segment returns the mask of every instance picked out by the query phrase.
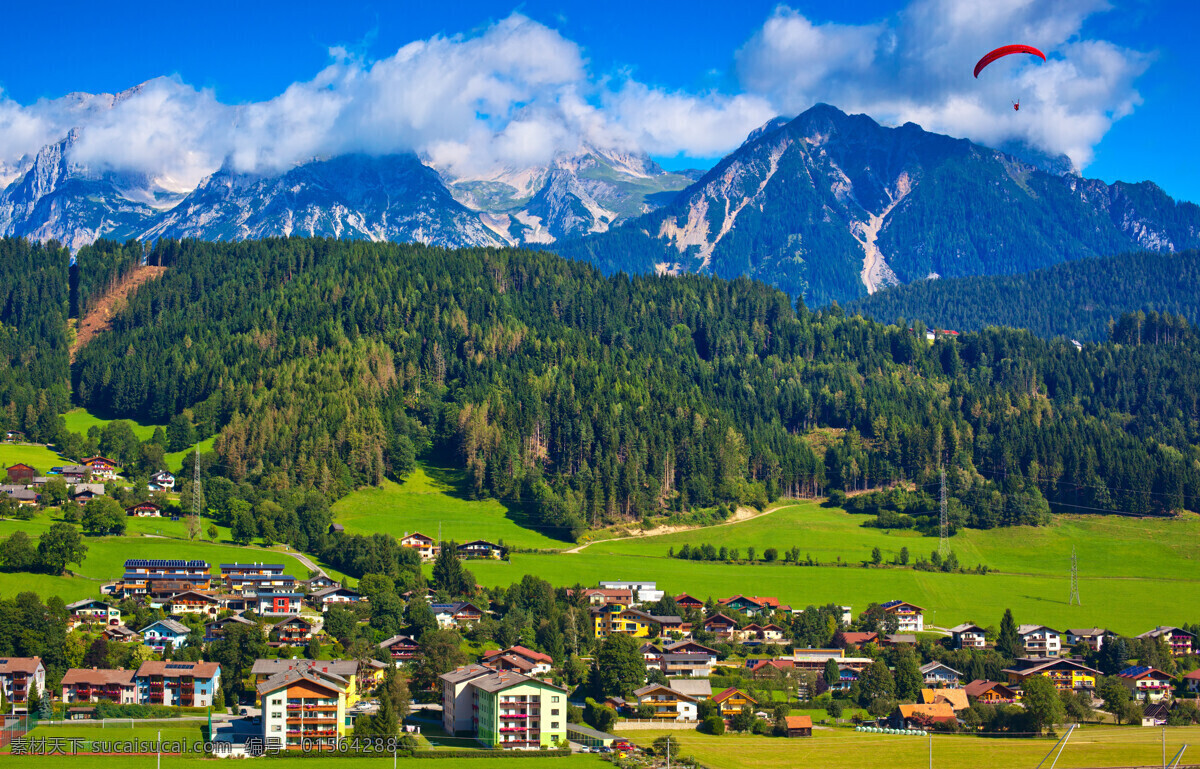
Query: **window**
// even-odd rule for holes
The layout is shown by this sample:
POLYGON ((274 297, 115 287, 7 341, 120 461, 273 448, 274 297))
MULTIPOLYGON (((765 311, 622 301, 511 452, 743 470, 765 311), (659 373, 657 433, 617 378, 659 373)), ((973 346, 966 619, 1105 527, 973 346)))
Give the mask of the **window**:
POLYGON ((554 695, 550 698, 552 703, 557 703, 560 701, 560 697, 558 695, 554 695))
POLYGON ((281 718, 283 717, 283 713, 281 712, 272 712, 271 717, 276 719, 281 718))
POLYGON ((561 727, 559 722, 552 722, 551 725, 551 729, 553 730, 557 730, 561 727))
POLYGON ((273 732, 277 732, 282 730, 282 725, 276 724, 272 726, 272 730, 273 732))
POLYGON ((558 716, 559 714, 559 709, 552 709, 551 711, 551 715, 554 716, 558 716))

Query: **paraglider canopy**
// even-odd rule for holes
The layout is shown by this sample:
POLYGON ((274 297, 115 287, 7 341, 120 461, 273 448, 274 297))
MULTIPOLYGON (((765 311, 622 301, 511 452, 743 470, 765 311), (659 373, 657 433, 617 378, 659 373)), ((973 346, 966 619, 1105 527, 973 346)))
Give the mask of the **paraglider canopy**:
POLYGON ((1019 44, 1013 44, 1000 47, 988 53, 979 60, 974 69, 974 75, 977 79, 981 71, 995 60, 1013 54, 1024 53, 1033 55, 1038 57, 1045 61, 1046 57, 1044 53, 1035 47, 1019 44))

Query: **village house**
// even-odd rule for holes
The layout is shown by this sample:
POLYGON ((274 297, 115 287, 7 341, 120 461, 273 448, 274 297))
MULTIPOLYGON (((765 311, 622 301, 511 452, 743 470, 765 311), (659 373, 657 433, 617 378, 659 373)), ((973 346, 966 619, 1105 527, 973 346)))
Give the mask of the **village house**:
POLYGON ((193 707, 210 707, 219 686, 220 674, 220 665, 214 662, 196 661, 172 661, 146 661, 139 666, 134 677, 139 704, 193 707))
POLYGON ((754 623, 738 629, 737 633, 744 642, 756 643, 786 643, 784 628, 774 624, 769 624, 764 626, 754 623))
POLYGON ((323 613, 332 605, 336 603, 353 603, 365 600, 359 592, 345 587, 340 586, 321 589, 308 594, 308 602, 318 611, 323 613))
POLYGON ((988 704, 1001 704, 1014 702, 1018 696, 1016 691, 1003 683, 984 680, 975 680, 965 686, 963 691, 970 698, 975 698, 980 702, 988 704))
MULTIPOLYGON (((651 628, 657 626, 661 627, 661 619, 639 610, 611 604, 600 608, 592 610, 595 638, 604 638, 613 633, 620 633, 640 638, 651 636, 651 628)), ((669 618, 675 620, 679 618, 669 618)))
POLYGON ((126 515, 133 517, 161 517, 162 512, 160 507, 156 504, 147 501, 130 506, 125 509, 126 515))
POLYGON ((1165 700, 1145 705, 1143 709, 1141 723, 1142 727, 1162 727, 1168 725, 1171 708, 1171 704, 1165 700))
POLYGON ((85 483, 91 480, 93 476, 91 469, 85 465, 69 465, 59 468, 52 468, 50 472, 55 475, 55 469, 68 485, 76 485, 85 483))
POLYGON ((232 563, 223 563, 219 565, 222 580, 231 586, 236 583, 232 578, 252 576, 283 576, 285 569, 285 564, 252 562, 248 563, 234 562, 232 563))
MULTIPOLYGON (((582 594, 591 606, 600 607, 611 604, 626 607, 633 606, 633 590, 623 589, 586 588, 582 590, 582 594)), ((573 595, 574 590, 568 590, 568 595, 573 595)))
POLYGON ((1161 700, 1170 698, 1174 677, 1160 670, 1146 666, 1133 666, 1120 671, 1117 676, 1130 692, 1133 700, 1140 702, 1157 702, 1161 700))
POLYGON ((750 617, 756 617, 768 615, 776 611, 791 611, 789 606, 781 606, 779 601, 776 597, 747 596, 738 594, 717 602, 723 607, 740 612, 750 617))
POLYGON ((945 703, 950 704, 955 712, 968 709, 970 705, 969 698, 964 689, 955 688, 942 688, 938 689, 924 688, 920 691, 919 703, 924 704, 932 704, 945 703))
POLYGON ((106 490, 103 484, 97 483, 78 483, 71 487, 71 501, 77 504, 85 504, 95 498, 106 496, 106 490))
POLYGON ((22 463, 17 463, 7 468, 7 477, 8 483, 20 485, 29 485, 37 475, 36 469, 29 465, 22 463))
POLYGON ((835 634, 833 643, 836 647, 845 649, 848 646, 861 647, 868 643, 877 643, 879 638, 879 634, 875 632, 863 632, 839 631, 835 634))
POLYGON ((927 686, 936 687, 958 687, 961 683, 962 673, 938 661, 933 661, 920 667, 920 671, 927 686))
POLYGON ((704 602, 697 598, 686 593, 683 593, 673 597, 675 602, 681 609, 701 611, 704 607, 704 602))
POLYGON ((898 622, 897 633, 919 633, 924 631, 923 616, 923 609, 909 602, 898 600, 891 600, 880 605, 887 614, 897 617, 898 622))
POLYGON ((66 605, 66 609, 83 623, 96 623, 106 625, 121 625, 121 609, 97 599, 84 599, 66 605))
POLYGON ((430 561, 434 559, 437 549, 435 541, 432 538, 418 532, 403 535, 399 540, 399 544, 404 547, 415 549, 423 561, 430 561))
POLYGON ((1 657, 0 662, 0 691, 3 695, 3 702, 13 705, 13 712, 27 712, 26 704, 31 691, 36 691, 40 700, 45 693, 45 668, 40 657, 1 657))
POLYGON ((664 673, 669 677, 707 677, 712 674, 711 659, 707 654, 675 653, 664 653, 660 659, 659 663, 664 673))
POLYGON ((657 582, 647 581, 601 581, 598 587, 606 589, 629 590, 633 593, 636 601, 642 603, 653 603, 658 601, 665 595, 665 591, 657 589, 657 582))
POLYGON ((727 688, 711 698, 718 705, 723 718, 728 719, 739 713, 746 704, 754 708, 758 705, 757 701, 741 690, 736 688, 727 688))
POLYGON ((1137 639, 1151 639, 1164 638, 1173 656, 1190 656, 1195 648, 1195 635, 1181 628, 1169 626, 1159 626, 1152 630, 1138 635, 1137 639))
POLYGON ((176 480, 174 475, 167 471, 160 471, 150 476, 147 487, 149 491, 155 491, 170 492, 174 490, 176 480))
POLYGON ((379 647, 390 654, 393 660, 399 662, 405 662, 413 659, 418 655, 420 650, 416 641, 412 636, 404 635, 395 635, 380 643, 379 647))
POLYGON ((886 634, 880 640, 880 645, 885 648, 897 646, 915 646, 917 642, 915 634, 901 633, 896 634, 886 634))
POLYGON ((320 631, 321 625, 320 621, 312 620, 297 614, 285 617, 270 628, 268 632, 269 644, 273 646, 290 645, 288 646, 305 645, 320 631))
POLYGON ((107 640, 127 643, 140 642, 144 639, 137 632, 123 625, 109 626, 104 630, 103 635, 107 640))
POLYGON ((1106 639, 1114 636, 1111 631, 1101 628, 1088 628, 1084 629, 1066 629, 1064 641, 1068 648, 1073 648, 1082 643, 1097 652, 1101 650, 1106 639))
POLYGON ((230 575, 225 578, 229 589, 235 593, 246 595, 251 595, 261 592, 295 592, 297 585, 294 577, 286 574, 270 574, 248 575, 230 575))
POLYGON ((437 603, 430 605, 440 628, 464 628, 469 627, 480 621, 484 612, 472 603, 462 601, 450 603, 437 603))
POLYGON ((637 707, 648 706, 653 709, 652 718, 656 720, 689 722, 697 720, 697 700, 667 685, 657 684, 650 684, 634 691, 637 707))
POLYGON ((311 593, 323 589, 333 587, 341 587, 341 583, 325 574, 318 574, 318 575, 297 583, 302 590, 311 593))
POLYGON ((818 673, 823 672, 826 662, 831 658, 840 666, 846 666, 857 672, 861 672, 871 665, 874 660, 870 657, 847 657, 842 649, 794 649, 792 658, 797 669, 818 673))
POLYGON ((221 612, 217 599, 210 595, 191 590, 174 594, 164 605, 165 612, 172 615, 197 614, 215 617, 221 612))
POLYGON ((483 540, 475 540, 458 545, 457 550, 460 557, 467 559, 502 559, 506 552, 505 548, 497 544, 483 540))
POLYGON ((1018 635, 1023 645, 1026 657, 1032 657, 1051 658, 1061 656, 1061 634, 1057 631, 1044 625, 1020 625, 1017 630, 1018 635))
POLYGON ((1080 661, 1066 658, 1020 658, 1014 662, 1014 667, 1003 670, 1010 685, 1019 685, 1033 675, 1043 675, 1049 678, 1058 690, 1094 691, 1096 684, 1096 680, 1102 676, 1101 672, 1087 666, 1080 661))
POLYGON ((263 744, 268 747, 277 746, 288 750, 309 749, 315 746, 332 747, 346 732, 347 691, 349 684, 345 679, 324 669, 310 666, 285 669, 259 682, 255 691, 262 706, 261 724, 263 744))
POLYGON ((117 704, 139 704, 135 682, 135 671, 120 669, 72 669, 68 670, 61 680, 61 701, 65 704, 71 703, 110 702, 117 704))
POLYGON ((3 493, 22 506, 33 506, 37 505, 40 499, 40 495, 36 491, 27 488, 23 485, 9 485, 0 485, 0 493, 3 493))
POLYGON ((642 655, 644 660, 648 663, 652 663, 656 666, 664 651, 654 644, 650 642, 646 642, 639 647, 639 651, 642 655))
POLYGON ((361 664, 355 660, 261 659, 257 659, 251 668, 256 684, 260 686, 274 677, 284 673, 296 671, 309 673, 340 682, 346 700, 345 706, 352 706, 381 681, 382 673, 389 665, 375 660, 367 660, 361 664))
POLYGON ((1200 669, 1189 672, 1185 675, 1183 680, 1185 681, 1187 691, 1191 694, 1200 694, 1200 669))
POLYGON ((196 582, 204 581, 211 582, 210 567, 206 561, 198 560, 156 559, 130 559, 125 561, 124 572, 126 576, 137 577, 153 580, 182 580, 196 582))
POLYGON ((790 738, 799 737, 812 737, 812 723, 811 716, 803 715, 798 716, 788 716, 785 718, 786 736, 790 738))
POLYGON ((710 665, 715 665, 719 655, 717 651, 701 644, 693 640, 681 640, 664 646, 664 652, 673 653, 704 654, 710 659, 710 665))
POLYGON ((507 669, 533 676, 548 674, 553 666, 553 658, 549 655, 529 649, 519 645, 515 645, 502 650, 491 650, 484 652, 482 656, 483 664, 499 669, 507 669))
POLYGON ((235 625, 239 625, 247 627, 258 627, 257 623, 249 620, 239 615, 235 614, 226 617, 210 621, 205 624, 205 634, 204 639, 206 643, 210 643, 219 639, 223 636, 228 627, 235 625))
POLYGON ((757 679, 770 679, 775 678, 779 675, 795 669, 794 659, 756 659, 746 661, 750 674, 757 679))
POLYGON ((902 704, 898 705, 889 720, 891 727, 898 729, 926 729, 938 724, 956 723, 957 719, 953 708, 949 703, 940 702, 933 704, 902 704))
POLYGON ((150 624, 141 630, 140 634, 143 638, 143 643, 158 652, 162 652, 166 647, 177 648, 183 645, 191 631, 187 626, 173 619, 163 619, 150 624))
POLYGON ((103 478, 107 480, 112 480, 117 477, 118 465, 111 459, 101 456, 95 456, 83 460, 82 465, 87 467, 91 473, 92 477, 103 478))
POLYGON ((704 620, 703 625, 705 631, 721 637, 729 637, 732 632, 737 629, 737 622, 723 613, 717 613, 704 620))
POLYGON ((483 665, 470 665, 442 675, 443 728, 450 735, 474 735, 478 742, 489 748, 534 750, 555 746, 566 737, 567 691, 548 682, 509 671, 498 671, 483 665))
POLYGON ((252 602, 255 612, 262 616, 280 617, 299 614, 302 608, 304 596, 300 593, 294 592, 259 592, 253 597, 252 602))

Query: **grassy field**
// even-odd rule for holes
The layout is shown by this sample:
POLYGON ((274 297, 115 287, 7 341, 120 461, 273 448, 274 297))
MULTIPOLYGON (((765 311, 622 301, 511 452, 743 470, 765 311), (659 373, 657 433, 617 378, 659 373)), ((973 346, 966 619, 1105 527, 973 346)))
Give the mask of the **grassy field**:
MULTIPOLYGON (((77 755, 68 757, 30 756, 5 757, 5 766, 20 767, 62 767, 66 769, 111 769, 115 766, 125 769, 156 769, 156 755, 97 755, 81 752, 77 755)), ((527 767, 531 769, 587 769, 612 765, 603 763, 598 755, 579 754, 565 757, 552 757, 506 758, 484 757, 433 762, 432 766, 465 766, 471 769, 508 769, 514 767, 527 767)), ((315 757, 306 763, 301 759, 301 765, 335 766, 344 769, 391 769, 394 759, 390 756, 375 758, 359 758, 343 757, 323 760, 315 757)), ((220 762, 230 760, 180 756, 169 756, 162 759, 161 766, 171 769, 209 769, 228 765, 220 762)), ((410 766, 430 766, 428 761, 414 761, 401 758, 400 762, 410 766)))
MULTIPOLYGON (((930 739, 925 737, 867 734, 844 729, 816 729, 811 738, 781 738, 733 735, 716 737, 693 732, 669 732, 680 738, 680 754, 693 756, 712 769, 757 769, 761 767, 819 767, 823 769, 861 769, 865 767, 888 767, 892 769, 923 769, 930 765, 930 739)), ((1153 766, 1162 763, 1162 732, 1158 729, 1090 727, 1077 730, 1063 751, 1056 765, 1062 769, 1076 769, 1083 767, 1153 766)), ((1037 765, 1055 744, 1053 739, 987 739, 965 736, 936 736, 932 738, 932 766, 937 767, 964 767, 985 766, 991 769, 1026 769, 1037 765)), ((1200 727, 1168 728, 1166 742, 1168 761, 1183 744, 1200 741, 1200 727)), ((633 742, 645 746, 666 732, 632 731, 625 735, 633 742)))
POLYGON ((26 735, 32 739, 44 738, 49 741, 54 738, 84 740, 76 749, 81 753, 91 753, 95 751, 94 742, 161 741, 183 743, 186 747, 185 752, 197 752, 192 750, 196 743, 203 743, 201 722, 194 721, 180 724, 161 722, 150 724, 108 724, 104 726, 82 722, 48 726, 38 726, 26 735))
POLYGON ((1200 591, 1200 517, 1192 516, 1177 520, 1135 520, 1111 517, 1064 517, 1051 526, 962 532, 950 541, 963 564, 983 563, 998 571, 986 575, 948 574, 893 568, 862 568, 860 564, 877 545, 887 560, 906 545, 914 556, 936 548, 936 540, 911 533, 862 528, 864 517, 801 502, 745 522, 671 534, 594 543, 577 554, 515 554, 510 563, 478 562, 470 567, 483 585, 508 585, 530 572, 558 584, 594 584, 600 579, 656 579, 665 590, 718 598, 737 593, 773 595, 794 606, 829 603, 848 604, 860 612, 867 604, 901 597, 927 608, 926 622, 946 627, 966 621, 997 625, 1005 608, 1012 608, 1018 620, 1067 627, 1102 625, 1121 633, 1137 634, 1157 625, 1190 622, 1200 591), (819 562, 854 564, 845 566, 802 567, 779 564, 723 564, 667 558, 668 547, 680 548, 685 543, 737 547, 744 559, 751 545, 761 554, 769 546, 783 551, 794 545, 819 562), (1082 606, 1068 606, 1070 553, 1073 544, 1079 553, 1082 606))
MULTIPOLYGON (((112 420, 106 420, 95 415, 83 408, 75 408, 63 414, 64 421, 68 430, 79 433, 86 436, 89 429, 94 426, 102 428, 112 420)), ((169 470, 176 473, 180 472, 184 459, 194 450, 194 446, 179 452, 168 453, 163 456, 169 470)), ((145 441, 151 437, 158 426, 141 424, 132 420, 124 420, 129 422, 136 437, 141 441, 145 441)), ((199 443, 201 453, 211 451, 215 437, 211 437, 199 443)))
POLYGON ((62 459, 58 454, 42 445, 24 444, 0 443, 0 474, 2 469, 18 463, 28 464, 36 469, 39 473, 43 474, 51 467, 66 464, 66 460, 62 459))
POLYGON ((332 505, 336 521, 343 524, 349 532, 366 533, 386 532, 399 537, 407 533, 417 531, 436 538, 440 527, 443 540, 463 542, 476 539, 503 541, 506 545, 527 548, 562 548, 569 544, 525 527, 523 512, 495 500, 470 500, 462 490, 463 476, 462 471, 448 470, 419 464, 410 477, 400 484, 385 480, 383 487, 357 490, 332 505))

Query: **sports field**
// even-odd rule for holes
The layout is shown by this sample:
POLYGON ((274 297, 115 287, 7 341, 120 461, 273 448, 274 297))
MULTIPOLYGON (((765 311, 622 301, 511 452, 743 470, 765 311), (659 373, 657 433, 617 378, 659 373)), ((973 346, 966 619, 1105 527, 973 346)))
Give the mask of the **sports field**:
POLYGON ((462 542, 482 539, 522 548, 562 548, 570 545, 526 527, 523 511, 492 499, 472 500, 463 492, 463 472, 418 464, 416 470, 401 484, 386 480, 381 487, 360 489, 332 505, 336 521, 344 525, 348 532, 365 534, 383 532, 399 537, 417 531, 436 539, 440 528, 442 540, 462 542))
MULTIPOLYGON (((931 765, 930 750, 932 745, 932 767, 987 767, 991 769, 1027 769, 1038 765, 1054 745, 1054 739, 997 739, 946 735, 929 737, 869 734, 843 729, 815 729, 811 738, 785 738, 733 735, 713 736, 692 732, 669 732, 680 739, 680 754, 693 756, 710 769, 757 769, 764 766, 787 767, 820 767, 824 769, 861 769, 865 767, 886 767, 890 769, 924 769, 931 765)), ((1157 766, 1162 764, 1162 730, 1136 727, 1086 727, 1075 731, 1057 762, 1058 769, 1078 769, 1085 767, 1157 766)), ((1200 726, 1166 729, 1166 757, 1168 761, 1182 745, 1200 743, 1200 726)), ((632 731, 624 735, 638 745, 650 745, 656 737, 668 732, 632 731)), ((1189 747, 1184 763, 1195 763, 1189 747)))
POLYGON ((967 621, 997 625, 1005 608, 1012 608, 1019 622, 1044 623, 1056 627, 1106 626, 1120 633, 1136 634, 1160 624, 1193 622, 1191 609, 1200 597, 1200 517, 1190 516, 1177 520, 1136 520, 1112 517, 1062 517, 1049 527, 965 531, 950 540, 963 565, 987 564, 995 572, 984 575, 939 573, 897 568, 862 568, 873 547, 879 546, 886 562, 906 545, 914 557, 937 548, 937 540, 912 533, 862 528, 865 518, 803 502, 744 522, 651 537, 592 543, 577 554, 514 554, 510 563, 478 562, 471 569, 483 585, 508 585, 530 572, 558 584, 594 584, 600 580, 632 579, 655 580, 666 590, 716 598, 738 593, 773 595, 794 606, 829 603, 848 604, 860 612, 868 603, 900 598, 926 607, 926 622, 945 627, 967 621), (760 559, 765 549, 799 547, 801 555, 834 566, 807 567, 779 564, 725 564, 667 558, 668 547, 680 548, 683 544, 738 548, 743 559, 752 545, 760 559), (1071 545, 1078 553, 1082 606, 1068 605, 1071 545))

